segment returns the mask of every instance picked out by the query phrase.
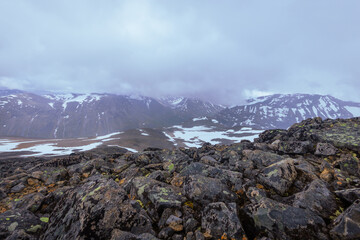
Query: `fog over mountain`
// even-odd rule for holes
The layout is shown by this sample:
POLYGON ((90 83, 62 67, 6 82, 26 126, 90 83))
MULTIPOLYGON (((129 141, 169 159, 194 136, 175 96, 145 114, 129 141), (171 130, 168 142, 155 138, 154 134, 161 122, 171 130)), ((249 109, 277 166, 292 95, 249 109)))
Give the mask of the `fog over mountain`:
POLYGON ((360 31, 358 31, 360 2, 355 0, 343 1, 302 1, 284 0, 255 2, 230 0, 225 2, 211 1, 155 1, 136 0, 114 1, 61 1, 53 2, 18 0, 18 1, 0 1, 0 87, 4 87, 32 91, 74 92, 80 93, 101 92, 121 94, 138 94, 152 97, 179 96, 195 97, 221 104, 239 105, 244 99, 275 93, 304 93, 330 95, 345 100, 360 101, 359 88, 360 71, 358 66, 360 55, 360 31))

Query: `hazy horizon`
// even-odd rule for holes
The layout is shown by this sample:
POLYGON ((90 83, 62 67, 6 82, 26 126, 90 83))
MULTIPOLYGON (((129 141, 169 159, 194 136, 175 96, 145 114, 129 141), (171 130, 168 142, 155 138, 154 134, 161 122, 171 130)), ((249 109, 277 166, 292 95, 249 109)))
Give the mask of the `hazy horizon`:
POLYGON ((242 103, 244 99, 277 93, 284 94, 301 93, 331 95, 340 99, 360 102, 360 97, 357 93, 360 86, 360 71, 358 67, 360 55, 360 33, 357 28, 360 18, 358 12, 360 1, 305 1, 281 0, 268 2, 236 1, 227 1, 220 4, 216 1, 197 1, 165 2, 137 0, 98 2, 79 1, 43 2, 20 0, 0 3, 0 86, 34 92, 44 91, 74 93, 101 92, 131 95, 135 94, 153 97, 172 96, 195 97, 217 103, 230 105, 242 103))

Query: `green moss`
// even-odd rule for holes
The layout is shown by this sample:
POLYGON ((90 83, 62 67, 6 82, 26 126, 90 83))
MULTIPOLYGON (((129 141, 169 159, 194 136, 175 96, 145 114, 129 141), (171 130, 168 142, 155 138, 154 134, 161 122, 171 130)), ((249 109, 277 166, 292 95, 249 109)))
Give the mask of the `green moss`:
POLYGON ((42 228, 41 225, 30 225, 32 226, 28 229, 26 230, 29 232, 33 232, 34 233, 41 229, 42 228))
POLYGON ((137 192, 138 196, 141 196, 144 192, 145 188, 147 185, 148 184, 143 184, 145 185, 140 186, 137 192))
POLYGON ((15 203, 16 202, 20 201, 20 199, 14 199, 15 203))
POLYGON ((140 205, 143 209, 144 207, 144 205, 141 200, 136 200, 140 205))
POLYGON ((268 177, 270 177, 278 172, 278 169, 274 169, 274 170, 268 173, 267 174, 268 177))
POLYGON ((49 222, 49 218, 47 217, 42 217, 39 219, 43 222, 48 223, 49 222))
POLYGON ((8 226, 8 231, 13 232, 16 228, 18 226, 18 222, 14 222, 9 225, 11 226, 8 226))
POLYGON ((174 168, 174 164, 172 163, 168 166, 168 170, 169 172, 173 171, 174 168))

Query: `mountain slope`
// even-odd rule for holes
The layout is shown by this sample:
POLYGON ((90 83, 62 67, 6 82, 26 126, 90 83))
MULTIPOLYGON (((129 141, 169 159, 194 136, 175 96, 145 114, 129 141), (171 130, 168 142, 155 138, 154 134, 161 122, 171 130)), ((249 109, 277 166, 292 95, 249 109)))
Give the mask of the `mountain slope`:
POLYGON ((67 138, 93 136, 134 128, 143 127, 158 127, 175 124, 181 122, 175 114, 172 109, 165 107, 154 99, 150 98, 145 98, 137 99, 126 96, 107 94, 64 94, 39 96, 31 93, 19 93, 0 97, 0 135, 5 136, 14 136, 44 138, 67 138))
POLYGON ((0 136, 12 136, 32 138, 71 138, 95 136, 131 129, 140 128, 155 128, 171 126, 196 117, 213 115, 223 109, 216 105, 195 99, 183 99, 176 105, 172 105, 163 101, 161 102, 153 98, 138 96, 130 96, 110 94, 52 94, 40 95, 14 90, 4 90, 0 92, 0 136))
POLYGON ((324 119, 348 118, 360 116, 360 103, 346 102, 330 96, 303 94, 288 94, 286 95, 276 94, 274 95, 266 96, 248 100, 247 105, 233 107, 222 110, 216 117, 219 122, 227 126, 256 126, 264 129, 271 128, 287 128, 293 124, 312 117, 320 117, 324 119))
POLYGON ((160 102, 166 106, 167 106, 175 110, 178 116, 182 118, 187 120, 192 118, 204 116, 209 116, 209 117, 213 116, 225 108, 223 106, 214 104, 210 102, 203 101, 199 99, 194 98, 178 97, 169 97, 167 98, 163 98, 159 99, 160 102))

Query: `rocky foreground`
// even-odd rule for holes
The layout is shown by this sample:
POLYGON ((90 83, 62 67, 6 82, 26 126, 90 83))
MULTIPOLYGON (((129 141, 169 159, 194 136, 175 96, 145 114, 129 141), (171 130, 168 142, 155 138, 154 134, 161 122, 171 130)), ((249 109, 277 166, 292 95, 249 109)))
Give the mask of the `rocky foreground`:
POLYGON ((360 239, 360 176, 359 167, 360 145, 360 118, 345 120, 322 120, 315 117, 294 125, 287 130, 267 130, 253 143, 246 141, 228 146, 204 144, 201 148, 168 150, 147 149, 140 153, 130 154, 114 148, 98 151, 71 155, 65 158, 49 159, 30 159, 4 162, 1 167, 0 194, 0 239, 116 239, 121 240, 170 239, 177 240, 230 239, 360 239))

